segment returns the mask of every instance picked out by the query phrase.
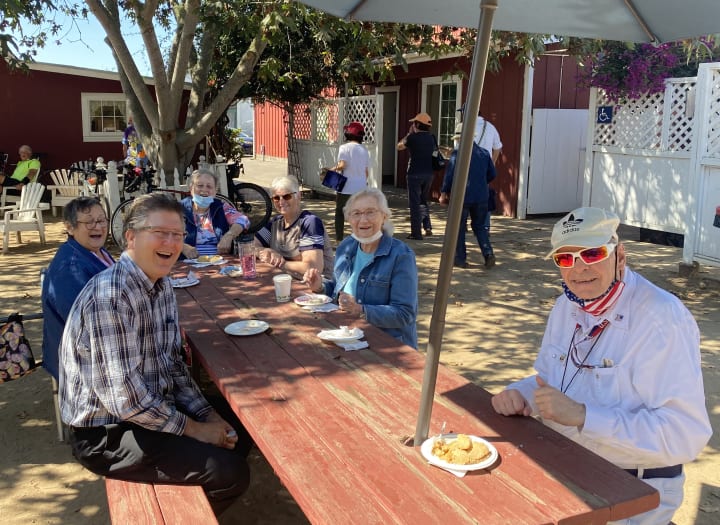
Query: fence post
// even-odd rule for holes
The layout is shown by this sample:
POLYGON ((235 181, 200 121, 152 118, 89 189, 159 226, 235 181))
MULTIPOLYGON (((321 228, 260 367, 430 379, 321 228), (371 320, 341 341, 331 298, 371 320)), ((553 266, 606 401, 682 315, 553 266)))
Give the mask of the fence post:
POLYGON ((106 184, 106 193, 105 197, 107 201, 108 209, 108 216, 110 217, 120 203, 120 194, 117 167, 117 163, 114 161, 109 161, 107 165, 106 184))

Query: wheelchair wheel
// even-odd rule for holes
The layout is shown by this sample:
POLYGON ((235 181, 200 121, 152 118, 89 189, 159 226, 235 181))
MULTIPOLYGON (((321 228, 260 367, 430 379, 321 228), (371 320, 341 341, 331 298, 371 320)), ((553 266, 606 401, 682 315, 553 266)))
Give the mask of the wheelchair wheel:
POLYGON ((125 218, 133 199, 127 199, 120 204, 113 213, 110 222, 110 233, 116 245, 122 249, 124 248, 123 226, 125 218))
POLYGON ((242 182, 233 184, 234 194, 230 200, 234 200, 233 205, 250 219, 250 226, 247 233, 255 233, 265 226, 269 220, 273 210, 272 204, 270 196, 261 186, 251 183, 242 182))

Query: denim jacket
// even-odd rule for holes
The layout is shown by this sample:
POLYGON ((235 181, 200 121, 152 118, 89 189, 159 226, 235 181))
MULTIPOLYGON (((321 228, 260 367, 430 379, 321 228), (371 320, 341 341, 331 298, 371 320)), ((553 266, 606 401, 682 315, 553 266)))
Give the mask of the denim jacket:
MULTIPOLYGON (((412 347, 417 349, 417 334, 416 323, 418 307, 418 276, 414 252, 403 242, 384 234, 371 262, 362 269, 357 279, 356 301, 363 306, 366 318, 368 322, 412 347)), ((325 293, 336 301, 340 293, 350 277, 359 244, 354 238, 348 237, 337 247, 334 268, 334 281, 324 281, 325 293)))

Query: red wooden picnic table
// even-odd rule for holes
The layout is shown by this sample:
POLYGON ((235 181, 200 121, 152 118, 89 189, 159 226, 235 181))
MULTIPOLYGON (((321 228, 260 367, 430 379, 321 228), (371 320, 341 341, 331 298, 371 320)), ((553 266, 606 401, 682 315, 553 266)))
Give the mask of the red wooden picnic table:
MULTIPOLYGON (((497 416, 490 404, 491 394, 444 366, 439 367, 431 428, 439 431, 441 422, 447 422, 446 432, 460 432, 485 438, 497 448, 500 459, 489 469, 470 472, 462 479, 429 464, 412 444, 418 411, 425 356, 376 328, 340 312, 312 313, 291 302, 276 303, 271 276, 278 271, 260 263, 255 281, 221 275, 215 266, 193 271, 201 277, 198 285, 176 290, 181 320, 196 361, 204 367, 252 436, 258 447, 312 524, 377 523, 589 524, 621 519, 657 507, 659 494, 650 486, 533 419, 497 416), (350 352, 316 337, 319 331, 346 325, 364 330, 369 349, 350 352), (223 328, 232 322, 251 319, 263 320, 271 326, 265 333, 249 336, 228 336, 223 328)), ((292 298, 308 292, 305 284, 293 281, 292 298)), ((179 263, 179 272, 188 269, 179 263)))

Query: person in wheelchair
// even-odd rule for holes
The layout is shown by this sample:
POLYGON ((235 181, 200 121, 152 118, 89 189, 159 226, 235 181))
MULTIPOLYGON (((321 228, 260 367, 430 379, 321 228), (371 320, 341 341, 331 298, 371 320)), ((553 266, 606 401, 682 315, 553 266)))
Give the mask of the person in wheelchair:
POLYGON ((181 201, 184 209, 186 234, 182 254, 186 258, 196 258, 200 255, 226 254, 231 252, 234 239, 248 229, 250 225, 250 221, 247 216, 230 205, 216 198, 218 182, 216 176, 212 171, 205 169, 194 170, 190 178, 189 185, 191 195, 181 201))

